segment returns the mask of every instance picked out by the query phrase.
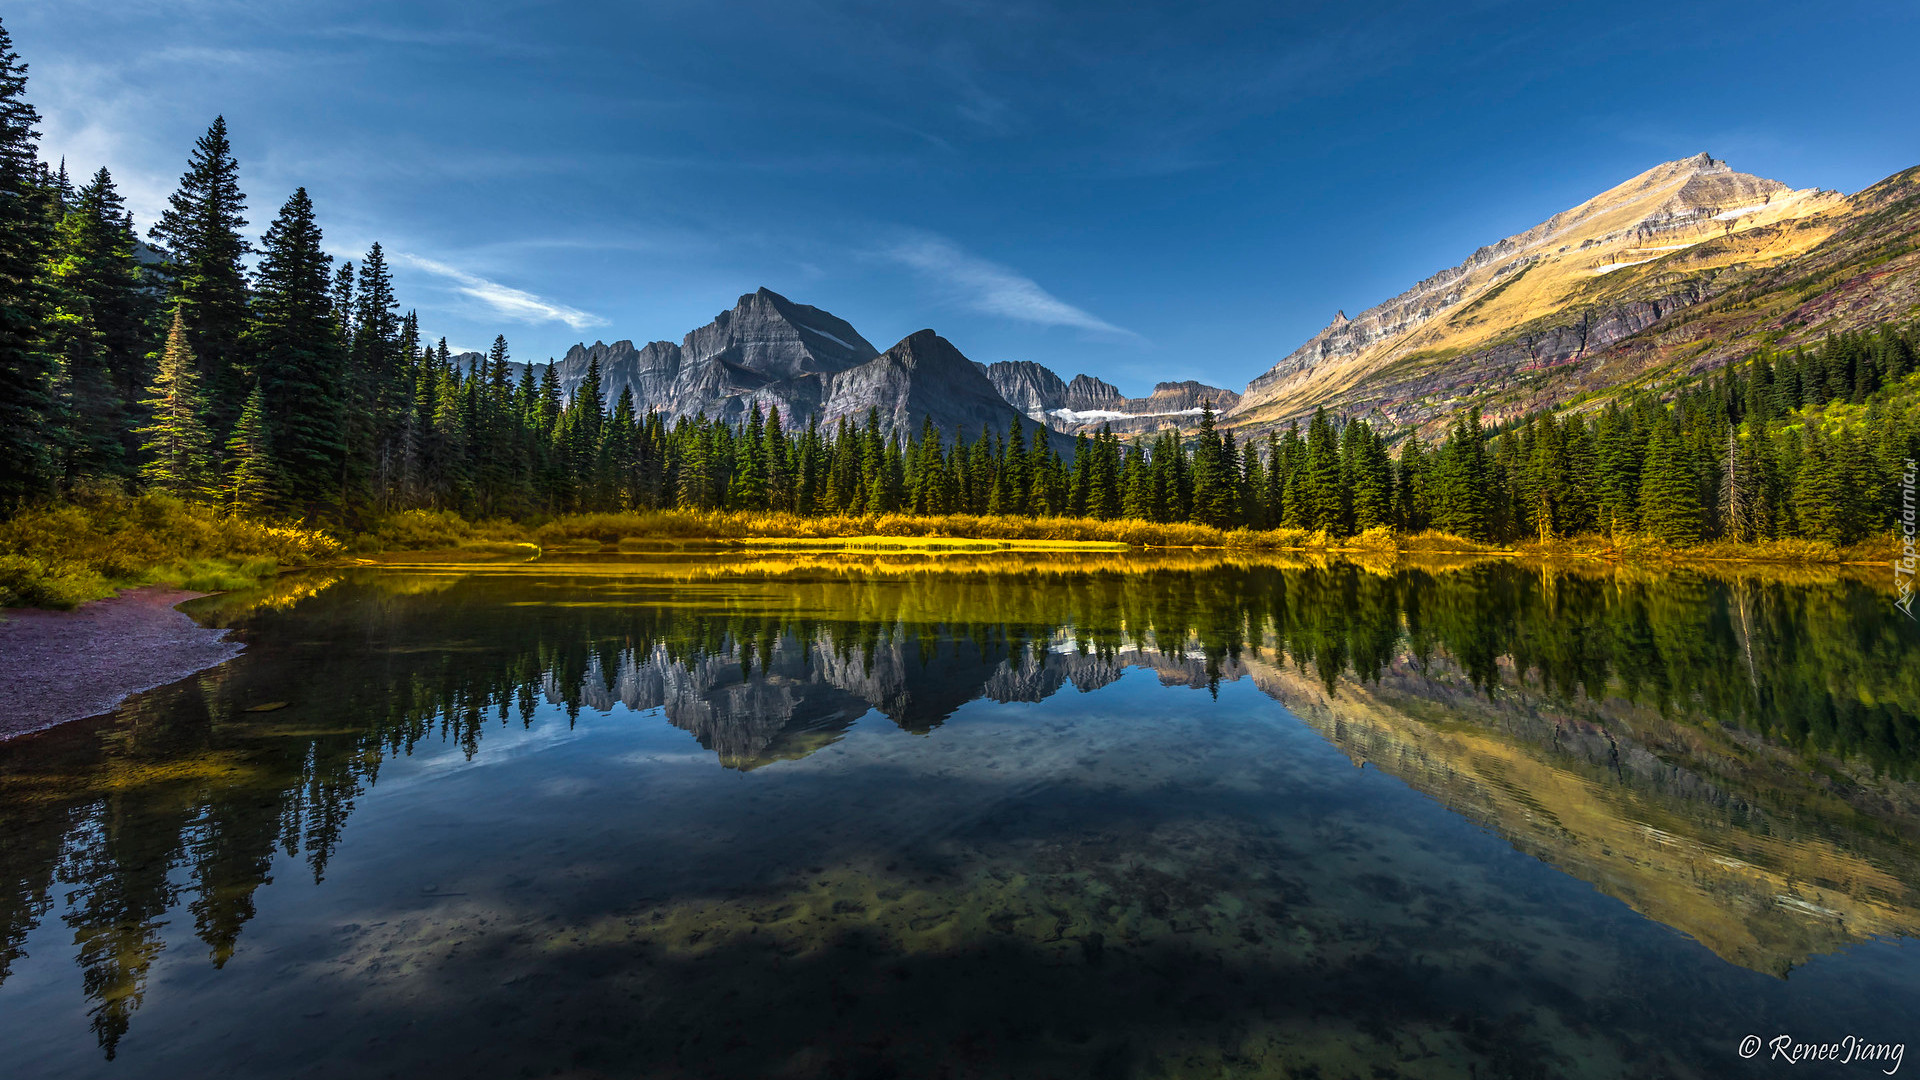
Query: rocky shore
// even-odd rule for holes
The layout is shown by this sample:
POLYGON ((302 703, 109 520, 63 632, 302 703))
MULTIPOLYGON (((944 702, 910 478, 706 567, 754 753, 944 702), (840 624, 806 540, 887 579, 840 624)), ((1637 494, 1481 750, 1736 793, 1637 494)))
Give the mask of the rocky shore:
POLYGON ((222 630, 203 628, 173 606, 203 594, 176 589, 152 587, 127 590, 115 597, 90 603, 72 612, 17 610, 0 615, 0 742, 108 711, 133 694, 170 683, 235 657, 243 648, 222 630))

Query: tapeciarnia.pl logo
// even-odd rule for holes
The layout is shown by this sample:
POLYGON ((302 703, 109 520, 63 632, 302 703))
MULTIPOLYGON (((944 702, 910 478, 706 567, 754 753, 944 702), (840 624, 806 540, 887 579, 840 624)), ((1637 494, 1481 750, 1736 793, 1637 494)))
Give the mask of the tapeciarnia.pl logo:
POLYGON ((1911 619, 1918 621, 1913 610, 1915 596, 1914 585, 1916 569, 1916 461, 1910 458, 1905 460, 1901 478, 1902 504, 1900 519, 1901 549, 1894 565, 1895 583, 1898 595, 1896 606, 1911 619))

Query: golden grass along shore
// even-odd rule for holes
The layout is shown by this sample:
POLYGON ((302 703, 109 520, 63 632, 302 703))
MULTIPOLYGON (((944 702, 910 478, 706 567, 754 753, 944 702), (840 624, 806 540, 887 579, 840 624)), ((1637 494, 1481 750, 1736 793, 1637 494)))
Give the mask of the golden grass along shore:
POLYGON ((1426 561, 1507 557, 1598 561, 1654 567, 1708 567, 1718 564, 1758 564, 1808 568, 1891 564, 1896 545, 1890 535, 1845 548, 1812 540, 1716 541, 1679 549, 1645 537, 1588 536, 1497 546, 1439 532, 1403 535, 1381 528, 1343 539, 1301 529, 1223 530, 1195 524, 1116 520, 959 515, 916 517, 896 514, 804 517, 781 513, 706 511, 642 511, 569 515, 540 521, 468 520, 448 511, 404 511, 373 521, 366 530, 346 537, 297 525, 231 517, 212 508, 156 495, 134 497, 96 494, 70 502, 29 509, 0 524, 0 606, 69 608, 135 585, 166 584, 203 592, 237 588, 289 568, 385 554, 378 562, 444 562, 531 559, 546 551, 638 551, 729 547, 753 552, 981 555, 1020 552, 1087 555, 1140 549, 1315 554, 1379 563, 1408 558, 1426 561))

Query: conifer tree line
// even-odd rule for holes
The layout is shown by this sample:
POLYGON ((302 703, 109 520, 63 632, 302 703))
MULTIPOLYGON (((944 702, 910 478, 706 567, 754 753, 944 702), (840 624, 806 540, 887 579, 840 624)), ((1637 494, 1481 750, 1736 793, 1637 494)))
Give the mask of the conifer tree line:
POLYGON ((1546 413, 1492 427, 1468 412, 1435 444, 1317 411, 1307 423, 1240 441, 1204 409, 1198 433, 1124 441, 1108 429, 1077 438, 1071 459, 1054 451, 1044 433, 1015 420, 1005 431, 892 431, 877 413, 803 425, 755 403, 741 423, 656 414, 624 391, 608 409, 597 364, 571 394, 563 393, 553 364, 513 364, 504 336, 469 369, 398 303, 382 246, 336 268, 304 188, 286 198, 255 245, 245 235, 249 212, 224 119, 196 142, 177 190, 142 242, 106 169, 80 182, 40 161, 24 66, 0 26, 0 510, 100 483, 162 491, 238 512, 347 523, 402 508, 438 508, 478 517, 671 508, 837 513, 1056 515, 1321 531, 1336 539, 1375 529, 1440 530, 1487 542, 1599 533, 1650 534, 1671 542, 1802 537, 1849 543, 1892 526, 1901 462, 1920 453, 1916 421, 1877 392, 1916 370, 1914 327, 1831 336, 1817 348, 1762 353, 1674 393, 1633 395, 1591 412, 1546 413), (1826 413, 1848 413, 1850 423, 1817 422, 1826 413))

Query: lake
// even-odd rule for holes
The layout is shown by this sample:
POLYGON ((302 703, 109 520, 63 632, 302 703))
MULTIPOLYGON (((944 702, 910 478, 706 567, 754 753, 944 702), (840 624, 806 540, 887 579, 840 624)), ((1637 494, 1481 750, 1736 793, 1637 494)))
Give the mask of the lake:
POLYGON ((877 556, 719 552, 553 556, 533 563, 393 565, 304 573, 186 607, 246 642, 241 657, 95 718, 0 747, 0 1039, 10 1076, 1445 1077, 1880 1075, 1890 1062, 1792 1066, 1739 1052, 1743 1037, 1905 1045, 1920 1022, 1920 633, 1874 575, 1659 573, 1495 562, 1385 566, 1188 554, 877 556))

